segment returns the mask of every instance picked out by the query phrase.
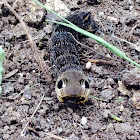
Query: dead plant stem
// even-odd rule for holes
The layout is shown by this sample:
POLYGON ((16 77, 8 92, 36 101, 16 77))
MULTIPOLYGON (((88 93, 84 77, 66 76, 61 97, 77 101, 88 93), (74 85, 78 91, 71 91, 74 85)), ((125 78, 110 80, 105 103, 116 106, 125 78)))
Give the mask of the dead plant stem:
POLYGON ((38 63, 40 67, 42 72, 44 73, 46 78, 47 78, 47 81, 50 81, 50 79, 48 75, 46 74, 46 70, 44 69, 45 63, 41 58, 39 54, 39 51, 30 33, 29 32, 28 27, 25 22, 24 22, 22 17, 18 15, 18 13, 11 7, 7 1, 8 0, 2 0, 6 7, 7 6, 8 7, 10 11, 14 14, 21 24, 23 29, 24 30, 26 35, 27 35, 28 39, 29 39, 30 45, 34 53, 34 57, 35 59, 38 63))

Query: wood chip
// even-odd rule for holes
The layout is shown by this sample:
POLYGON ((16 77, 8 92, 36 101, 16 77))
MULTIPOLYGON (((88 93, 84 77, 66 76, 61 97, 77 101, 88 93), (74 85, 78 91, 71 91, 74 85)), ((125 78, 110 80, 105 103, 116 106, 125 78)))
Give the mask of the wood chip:
POLYGON ((14 75, 18 72, 18 69, 16 69, 4 75, 4 79, 6 79, 13 76, 14 75))
POLYGON ((122 94, 123 95, 129 95, 130 93, 130 91, 126 89, 126 88, 123 82, 122 81, 118 81, 119 88, 118 89, 122 94))
POLYGON ((132 90, 133 94, 132 100, 133 104, 134 105, 136 109, 140 109, 140 90, 132 90))

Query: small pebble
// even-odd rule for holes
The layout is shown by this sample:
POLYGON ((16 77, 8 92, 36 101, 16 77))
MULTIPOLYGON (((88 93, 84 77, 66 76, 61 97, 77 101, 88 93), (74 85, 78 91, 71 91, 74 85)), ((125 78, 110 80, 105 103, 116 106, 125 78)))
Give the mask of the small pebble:
POLYGON ((73 133, 72 133, 69 138, 69 139, 74 140, 79 140, 79 137, 77 136, 73 133))
POLYGON ((114 93, 113 89, 106 89, 100 92, 101 98, 102 98, 106 100, 111 100, 115 95, 115 91, 114 93))
POLYGON ((133 91, 133 95, 132 100, 133 104, 136 109, 140 109, 140 90, 134 91, 136 90, 131 90, 133 91))
POLYGON ((110 54, 105 55, 109 58, 111 58, 110 54))
POLYGON ((19 77, 17 80, 17 82, 22 83, 23 85, 24 81, 23 77, 19 77))
POLYGON ((23 73, 19 73, 17 74, 21 77, 23 77, 24 74, 23 73))
POLYGON ((114 127, 112 123, 111 123, 107 126, 107 130, 111 132, 114 132, 114 127))
POLYGON ((6 125, 3 130, 4 132, 5 134, 7 130, 8 132, 9 127, 10 126, 6 125))
POLYGON ((102 17, 104 17, 105 13, 104 15, 104 12, 99 12, 99 16, 102 17))
POLYGON ((81 122, 82 125, 86 125, 87 121, 87 118, 86 117, 82 117, 81 122))
POLYGON ((116 133, 123 133, 132 134, 134 130, 133 126, 130 125, 130 123, 120 123, 122 124, 117 123, 115 124, 114 125, 116 133))
POLYGON ((59 134, 63 132, 63 129, 59 127, 58 126, 57 130, 59 134))
POLYGON ((108 15, 107 20, 110 21, 117 23, 119 22, 119 18, 114 17, 110 16, 109 17, 108 15))
POLYGON ((46 25, 43 29, 45 33, 50 34, 52 31, 52 26, 50 25, 46 25))
POLYGON ((91 68, 91 62, 87 62, 86 65, 86 67, 85 67, 87 70, 91 68))
POLYGON ((32 96, 30 95, 32 94, 30 90, 25 90, 23 94, 25 98, 31 100, 32 96))
POLYGON ((44 99, 42 100, 48 101, 52 101, 54 99, 51 97, 44 97, 44 99))
POLYGON ((73 110, 69 107, 66 109, 71 113, 73 113, 73 110))
POLYGON ((3 134, 3 139, 9 139, 10 137, 10 135, 8 134, 3 134))
POLYGON ((105 109, 103 113, 103 115, 105 118, 109 118, 108 117, 111 112, 111 110, 107 109, 105 109))
POLYGON ((124 106, 122 104, 120 107, 120 111, 123 112, 124 110, 124 106))
POLYGON ((9 83, 6 83, 3 89, 3 92, 5 95, 10 93, 11 91, 11 93, 14 92, 14 86, 12 82, 7 82, 9 83))
POLYGON ((129 9, 132 10, 133 8, 133 6, 130 6, 129 9))
POLYGON ((111 78, 107 78, 107 80, 108 84, 113 85, 114 84, 114 80, 111 78))

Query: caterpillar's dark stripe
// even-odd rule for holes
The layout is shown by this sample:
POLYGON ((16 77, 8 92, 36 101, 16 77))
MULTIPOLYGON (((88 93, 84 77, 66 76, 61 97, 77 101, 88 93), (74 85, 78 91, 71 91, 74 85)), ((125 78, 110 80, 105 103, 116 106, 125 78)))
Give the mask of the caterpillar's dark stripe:
POLYGON ((76 45, 77 47, 77 43, 74 40, 73 36, 70 34, 66 32, 56 32, 56 36, 55 34, 52 39, 55 38, 55 42, 53 39, 53 43, 50 48, 51 60, 51 64, 56 66, 54 67, 57 69, 58 73, 57 75, 63 72, 61 70, 63 69, 63 71, 69 69, 71 66, 71 68, 75 68, 76 65, 77 69, 82 71, 82 69, 80 67, 78 51, 76 45), (65 66, 65 70, 64 68, 65 66))
MULTIPOLYGON (((71 29, 60 25, 56 25, 55 29, 51 38, 50 52, 50 56, 51 64, 54 66, 55 70, 53 71, 58 72, 54 74, 58 76, 68 69, 72 69, 70 68, 76 69, 82 71, 81 67, 80 67, 78 51, 78 45, 75 39, 79 40, 81 36, 82 35, 78 33, 71 29)), ((81 12, 79 15, 79 13, 68 16, 67 19, 73 23, 81 28, 85 29, 85 30, 89 28, 89 26, 96 26, 96 25, 89 12, 81 12)), ((95 27, 92 28, 96 29, 95 27)))

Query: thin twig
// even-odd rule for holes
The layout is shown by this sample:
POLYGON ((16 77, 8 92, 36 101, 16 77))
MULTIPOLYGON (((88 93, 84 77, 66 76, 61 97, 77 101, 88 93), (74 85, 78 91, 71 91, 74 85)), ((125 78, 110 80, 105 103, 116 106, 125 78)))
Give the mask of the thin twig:
POLYGON ((24 90, 20 90, 22 91, 14 97, 12 98, 8 98, 14 100, 20 96, 21 94, 25 92, 25 90, 28 90, 38 85, 40 85, 40 83, 36 83, 38 84, 34 84, 33 86, 25 88, 24 90))
POLYGON ((131 45, 135 47, 140 47, 130 42, 128 42, 128 41, 118 37, 116 35, 112 35, 112 37, 124 42, 129 43, 127 44, 131 45))
POLYGON ((37 135, 39 136, 39 132, 37 131, 33 128, 29 126, 29 127, 26 128, 31 131, 37 135))
MULTIPOLYGON (((68 33, 72 35, 74 40, 75 40, 77 44, 81 45, 81 46, 91 50, 91 51, 95 52, 95 50, 87 45, 79 42, 80 41, 77 41, 75 37, 69 32, 68 33)), ((113 58, 105 56, 96 51, 97 54, 105 58, 109 59, 120 62, 121 63, 125 64, 123 61, 113 58)))
POLYGON ((135 30, 136 27, 137 29, 138 24, 134 25, 129 33, 129 40, 130 40, 134 30, 135 30))
POLYGON ((39 51, 31 35, 28 30, 28 26, 26 24, 23 20, 22 17, 20 17, 16 11, 12 8, 6 0, 2 0, 6 7, 7 6, 8 7, 10 11, 14 14, 21 24, 23 29, 24 30, 26 35, 27 35, 28 39, 29 39, 30 45, 34 53, 34 57, 37 62, 39 63, 41 70, 45 75, 45 78, 46 76, 48 83, 50 81, 50 77, 46 74, 46 70, 44 69, 45 63, 41 58, 38 52, 39 51))
POLYGON ((108 101, 94 96, 93 95, 89 95, 89 97, 100 101, 108 102, 108 101))
POLYGON ((57 136, 53 134, 49 133, 44 133, 47 135, 51 137, 52 138, 60 140, 68 140, 68 139, 60 137, 61 136, 57 136))
POLYGON ((24 136, 24 132, 26 128, 31 121, 33 117, 37 111, 39 107, 42 102, 43 99, 45 95, 45 93, 44 93, 40 101, 35 110, 31 116, 29 120, 26 124, 21 133, 21 136, 24 136))
POLYGON ((17 3, 19 0, 15 0, 15 2, 14 2, 12 7, 14 10, 17 3))
POLYGON ((36 84, 32 85, 34 86, 26 87, 22 90, 21 90, 19 94, 18 94, 14 97, 9 96, 7 97, 0 96, 0 98, 4 99, 15 100, 17 98, 27 90, 31 89, 36 86, 41 84, 39 83, 36 84))
POLYGON ((90 62, 93 63, 99 63, 111 65, 115 65, 114 62, 100 59, 85 59, 85 60, 90 62))

